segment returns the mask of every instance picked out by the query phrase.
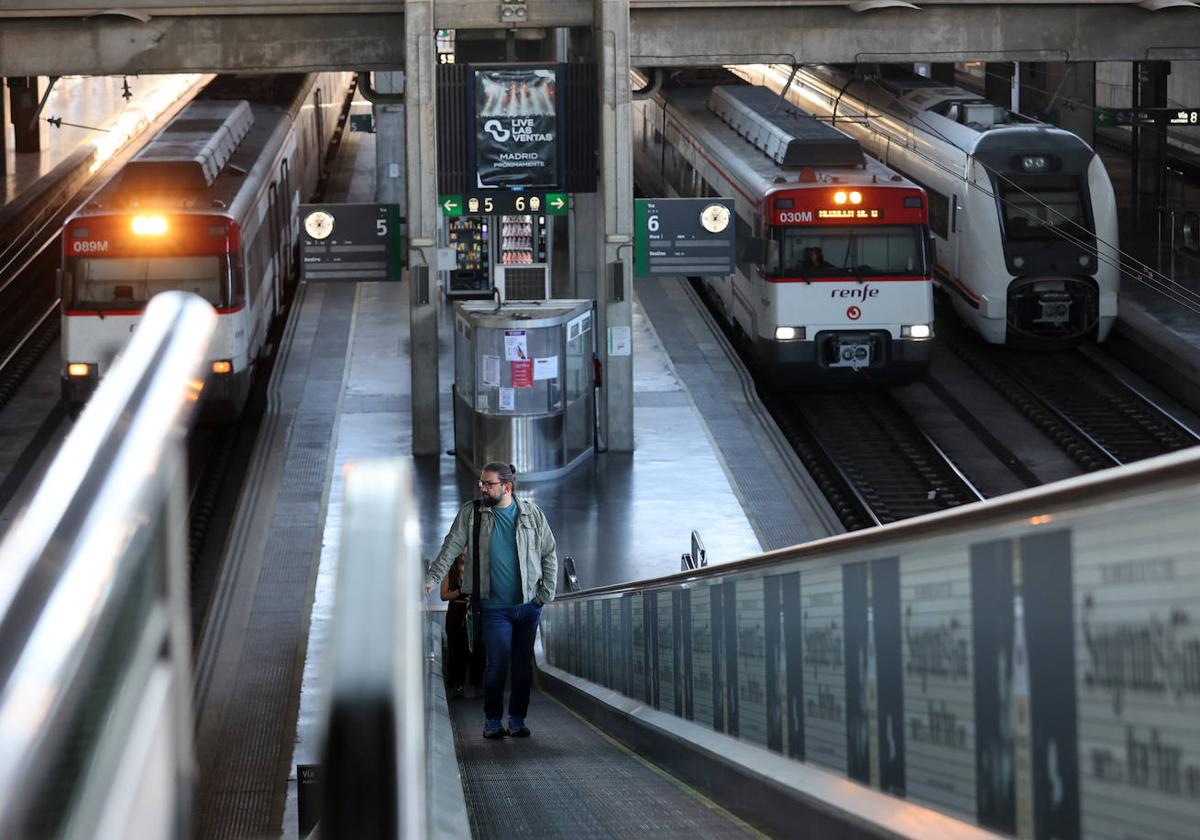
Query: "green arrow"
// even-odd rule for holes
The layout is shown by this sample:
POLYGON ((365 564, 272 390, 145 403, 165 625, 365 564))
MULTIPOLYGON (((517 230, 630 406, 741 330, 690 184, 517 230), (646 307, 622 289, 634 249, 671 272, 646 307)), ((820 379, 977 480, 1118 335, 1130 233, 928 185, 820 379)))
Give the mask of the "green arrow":
POLYGON ((545 199, 548 215, 566 215, 569 205, 568 193, 546 193, 545 199))
POLYGON ((446 216, 462 216, 462 198, 458 195, 439 195, 439 203, 446 216))

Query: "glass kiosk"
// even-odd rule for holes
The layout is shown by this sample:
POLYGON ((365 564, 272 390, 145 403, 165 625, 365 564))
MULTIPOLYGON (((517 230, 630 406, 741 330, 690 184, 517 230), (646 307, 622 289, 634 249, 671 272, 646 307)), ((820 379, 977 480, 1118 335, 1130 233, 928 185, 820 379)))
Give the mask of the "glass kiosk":
POLYGON ((488 462, 512 463, 520 478, 534 480, 561 476, 591 455, 593 446, 594 400, 592 372, 593 337, 592 300, 551 300, 543 302, 496 305, 490 302, 461 302, 456 305, 454 413, 456 455, 476 473, 488 462))

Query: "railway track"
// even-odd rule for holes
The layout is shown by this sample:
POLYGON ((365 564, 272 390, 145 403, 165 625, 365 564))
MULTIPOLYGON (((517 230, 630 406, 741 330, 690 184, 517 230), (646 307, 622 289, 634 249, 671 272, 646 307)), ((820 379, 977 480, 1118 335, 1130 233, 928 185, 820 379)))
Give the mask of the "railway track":
POLYGON ((919 429, 905 410, 885 391, 843 392, 815 392, 805 391, 762 394, 773 415, 848 530, 855 530, 950 508, 985 498, 927 435, 919 429))
POLYGON ((1200 444, 1200 438, 1154 401, 1076 349, 1051 352, 1020 351, 1007 348, 993 348, 958 330, 941 330, 945 345, 1066 453, 1082 469, 1089 472, 1125 464, 1200 444))

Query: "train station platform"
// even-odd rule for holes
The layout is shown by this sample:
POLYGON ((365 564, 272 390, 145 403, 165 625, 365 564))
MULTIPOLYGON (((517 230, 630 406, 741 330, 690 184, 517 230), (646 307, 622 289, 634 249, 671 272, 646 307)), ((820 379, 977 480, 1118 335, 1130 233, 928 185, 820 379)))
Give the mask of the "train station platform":
MULTIPOLYGON (((278 830, 285 766, 292 777, 282 836, 295 837, 295 765, 316 762, 319 674, 336 580, 345 464, 411 452, 407 284, 354 283, 301 286, 268 389, 268 405, 213 602, 222 604, 196 657, 197 753, 201 779, 197 818, 200 837, 267 836, 278 830)), ((543 507, 556 535, 559 559, 572 555, 583 585, 615 584, 678 572, 693 529, 701 532, 710 566, 839 532, 836 519, 763 409, 732 354, 683 281, 662 281, 638 288, 634 320, 636 452, 598 454, 559 479, 520 485, 517 492, 543 507)), ((435 458, 411 458, 419 511, 421 564, 432 560, 460 503, 476 496, 475 474, 447 453, 435 458)), ((374 187, 374 136, 352 133, 345 136, 339 166, 328 195, 331 200, 370 201, 374 187)), ((441 437, 446 450, 452 446, 453 335, 448 304, 440 333, 441 437)), ((629 763, 630 797, 645 786, 646 768, 617 749, 611 760, 629 763)), ((470 712, 453 711, 473 737, 482 718, 470 712)), ((557 710, 557 720, 581 728, 573 738, 592 739, 571 716, 557 710)))

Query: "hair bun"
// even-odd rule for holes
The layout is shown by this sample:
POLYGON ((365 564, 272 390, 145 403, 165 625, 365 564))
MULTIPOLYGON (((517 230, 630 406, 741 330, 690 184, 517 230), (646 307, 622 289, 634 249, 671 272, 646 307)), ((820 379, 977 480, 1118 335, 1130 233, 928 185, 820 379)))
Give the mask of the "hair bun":
POLYGON ((509 464, 509 471, 515 476, 517 473, 516 467, 511 464, 509 464))

